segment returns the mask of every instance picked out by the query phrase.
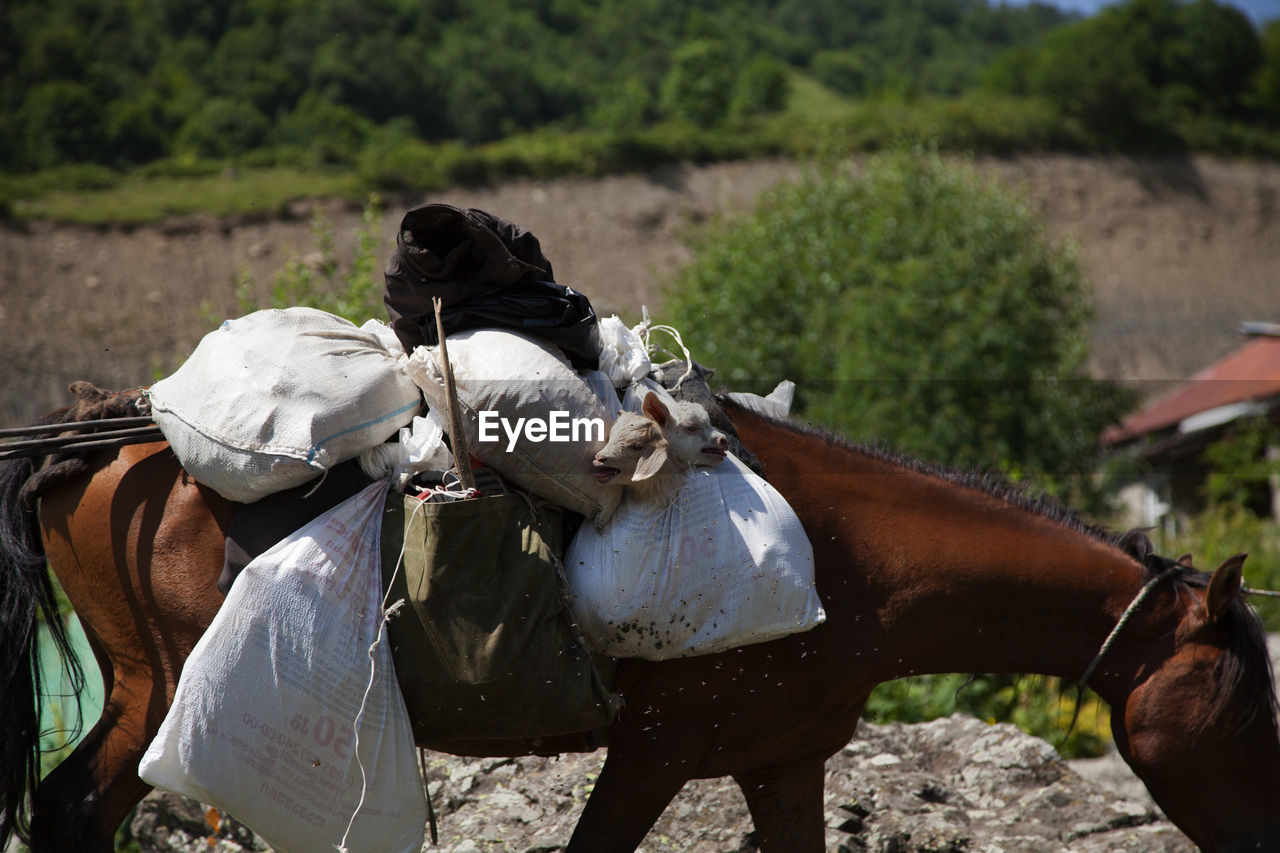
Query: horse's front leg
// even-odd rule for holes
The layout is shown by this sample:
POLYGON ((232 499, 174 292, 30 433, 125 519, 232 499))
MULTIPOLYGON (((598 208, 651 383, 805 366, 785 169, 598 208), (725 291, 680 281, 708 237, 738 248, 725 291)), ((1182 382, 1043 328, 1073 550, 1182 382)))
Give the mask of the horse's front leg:
POLYGON ((825 759, 811 757, 746 773, 735 774, 734 778, 744 794, 754 825, 760 850, 766 853, 821 853, 825 847, 824 810, 825 759))
POLYGON ((629 853, 637 848, 668 805, 690 777, 687 762, 681 760, 671 751, 652 748, 630 748, 610 744, 608 755, 565 853, 629 853))

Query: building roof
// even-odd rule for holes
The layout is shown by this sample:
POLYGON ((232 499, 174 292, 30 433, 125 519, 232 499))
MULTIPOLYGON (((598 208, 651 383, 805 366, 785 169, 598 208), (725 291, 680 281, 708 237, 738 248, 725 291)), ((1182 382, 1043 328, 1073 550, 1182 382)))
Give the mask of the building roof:
POLYGON ((1186 431, 1196 426, 1224 422, 1246 412, 1247 408, 1239 405, 1266 399, 1280 394, 1280 337, 1262 336, 1254 339, 1126 418, 1120 426, 1107 429, 1101 438, 1104 444, 1115 445, 1181 425, 1195 416, 1202 416, 1198 424, 1194 420, 1183 427, 1186 431), (1210 413, 1220 409, 1223 417, 1215 420, 1210 413))

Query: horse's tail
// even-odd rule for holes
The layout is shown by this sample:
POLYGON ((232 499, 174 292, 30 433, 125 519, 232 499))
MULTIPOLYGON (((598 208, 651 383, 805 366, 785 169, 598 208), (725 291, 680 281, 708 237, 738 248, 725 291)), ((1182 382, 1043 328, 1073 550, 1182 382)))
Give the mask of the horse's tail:
POLYGON ((37 638, 43 621, 78 694, 84 673, 68 639, 66 628, 59 614, 54 588, 47 566, 35 508, 22 496, 22 488, 35 472, 34 463, 28 458, 0 462, 0 649, 5 650, 0 660, 0 755, 5 757, 0 763, 0 850, 7 849, 8 840, 15 834, 29 844, 31 809, 29 794, 33 794, 40 778, 42 701, 41 678, 37 638))

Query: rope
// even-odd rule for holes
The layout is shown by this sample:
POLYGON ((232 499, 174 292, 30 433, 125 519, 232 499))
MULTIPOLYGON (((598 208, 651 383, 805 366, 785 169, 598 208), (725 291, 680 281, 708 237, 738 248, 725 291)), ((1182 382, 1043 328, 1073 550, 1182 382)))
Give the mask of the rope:
POLYGON ((1123 627, 1150 592, 1161 582, 1175 575, 1188 571, 1187 567, 1179 565, 1167 569, 1146 583, 1126 609, 1077 683, 1081 687, 1085 686, 1102 659, 1111 646, 1123 627))
POLYGON ((1276 598, 1280 598, 1280 591, 1254 589, 1242 586, 1240 589, 1240 594, 1276 598))
POLYGON ((1140 590, 1124 612, 1076 684, 1077 690, 1077 698, 1072 719, 1067 731, 1073 730, 1079 715, 1083 693, 1088 681, 1124 626, 1152 590, 1163 581, 1177 575, 1191 570, 1188 566, 1176 565, 1165 570, 1147 582, 1140 590))
MULTIPOLYGON (((650 344, 650 332, 659 331, 669 334, 675 341, 682 353, 686 368, 684 372, 676 382, 669 390, 674 391, 680 387, 684 381, 692 375, 694 370, 694 365, 691 352, 684 343, 678 330, 671 326, 662 324, 653 324, 648 315, 647 306, 642 306, 641 336, 647 351, 652 352, 660 348, 655 344, 650 344)), ((679 356, 664 348, 660 349, 673 357, 679 356)))
MULTIPOLYGON (((389 618, 397 613, 404 603, 403 598, 388 606, 391 589, 401 569, 408 538, 407 534, 404 538, 394 571, 381 602, 381 616, 376 637, 367 652, 370 663, 370 675, 362 699, 360 707, 353 722, 354 738, 354 752, 357 764, 360 770, 362 782, 360 797, 346 827, 341 841, 336 849, 342 853, 350 853, 347 844, 349 835, 366 798, 368 787, 367 773, 360 752, 360 723, 365 713, 368 700, 377 677, 375 653, 382 641, 389 618)), ((409 525, 421 506, 420 501, 414 508, 406 524, 406 535, 409 525)))

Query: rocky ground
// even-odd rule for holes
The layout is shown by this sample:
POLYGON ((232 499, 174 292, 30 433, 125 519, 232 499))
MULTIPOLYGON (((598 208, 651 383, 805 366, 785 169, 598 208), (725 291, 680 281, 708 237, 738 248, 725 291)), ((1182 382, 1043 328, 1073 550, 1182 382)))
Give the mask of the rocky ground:
MULTIPOLYGON (((1050 744, 1006 724, 991 725, 960 714, 922 724, 861 725, 853 741, 826 763, 826 849, 835 853, 1150 853, 1192 853, 1196 847, 1160 813, 1142 784, 1115 753, 1097 759, 1062 760, 1050 744)), ((447 853, 552 853, 564 847, 605 756, 603 752, 554 758, 475 759, 429 754, 427 784, 439 821, 439 844, 431 849, 447 853)), ((756 849, 745 801, 730 780, 692 781, 677 797, 645 839, 641 853, 747 853, 756 849)), ((269 848, 240 822, 174 795, 155 792, 139 807, 130 829, 143 853, 170 851, 261 851, 269 848)), ((1269 639, 1273 664, 1280 681, 1280 634, 1269 639)))
MULTIPOLYGON (((971 717, 960 715, 923 724, 863 725, 854 741, 826 763, 826 850, 854 853, 959 853, 966 850, 1023 853, 1130 851, 1188 853, 1196 848, 1158 812, 1144 795, 1128 797, 1079 774, 1047 744, 1007 724, 988 725, 971 717)), ((471 760, 437 756, 428 763, 430 790, 439 819, 439 849, 443 853, 544 853, 563 849, 604 756, 595 754, 545 758, 471 760)), ((757 849, 745 803, 731 780, 713 780, 690 783, 644 840, 642 853, 743 853, 757 849)), ((203 850, 265 850, 265 845, 235 821, 224 821, 215 833, 203 807, 155 795, 142 806, 132 826, 142 851, 203 850)))

